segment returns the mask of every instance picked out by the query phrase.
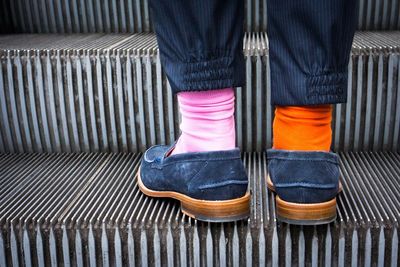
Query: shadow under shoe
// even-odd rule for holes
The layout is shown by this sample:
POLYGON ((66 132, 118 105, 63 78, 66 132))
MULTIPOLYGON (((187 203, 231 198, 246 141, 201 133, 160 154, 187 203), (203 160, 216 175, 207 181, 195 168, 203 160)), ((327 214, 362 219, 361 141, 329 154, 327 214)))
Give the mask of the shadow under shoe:
POLYGON ((141 191, 145 194, 152 197, 162 197, 173 198, 181 202, 181 211, 193 218, 206 221, 217 222, 233 221, 247 218, 249 215, 250 193, 248 191, 248 178, 240 156, 240 150, 236 148, 232 150, 184 153, 173 155, 169 155, 175 146, 156 145, 150 148, 144 153, 139 171, 137 177, 138 185, 141 191))
POLYGON ((340 172, 339 167, 339 158, 335 153, 318 151, 299 151, 267 149, 268 169, 269 174, 267 178, 267 184, 270 189, 276 193, 276 208, 277 218, 282 221, 293 224, 310 225, 315 225, 329 223, 336 219, 336 196, 341 190, 341 185, 339 181, 340 172))

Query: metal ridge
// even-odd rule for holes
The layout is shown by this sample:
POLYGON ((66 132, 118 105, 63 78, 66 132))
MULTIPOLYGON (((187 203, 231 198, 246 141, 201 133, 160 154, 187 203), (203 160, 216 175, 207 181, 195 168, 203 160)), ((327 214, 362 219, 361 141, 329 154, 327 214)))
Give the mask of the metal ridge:
MULTIPOLYGON (((63 34, 22 34, 0 35, 0 55, 28 54, 40 53, 44 55, 50 52, 54 55, 59 51, 63 54, 68 53, 72 55, 85 55, 86 53, 93 54, 99 53, 104 54, 110 53, 114 55, 118 52, 121 53, 130 53, 138 55, 157 55, 158 51, 157 42, 154 33, 137 33, 135 34, 71 34, 67 35, 63 34)), ((363 53, 400 53, 400 31, 360 31, 355 34, 352 47, 352 53, 358 54, 363 53)), ((268 53, 268 38, 266 32, 249 32, 244 35, 243 45, 244 53, 248 55, 264 55, 268 53)))

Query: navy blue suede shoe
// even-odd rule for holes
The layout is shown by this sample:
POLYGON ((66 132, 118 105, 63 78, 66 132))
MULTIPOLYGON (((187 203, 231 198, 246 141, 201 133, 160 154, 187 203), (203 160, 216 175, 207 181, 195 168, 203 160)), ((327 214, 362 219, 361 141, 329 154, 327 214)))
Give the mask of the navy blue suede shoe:
POLYGON ((165 197, 177 199, 181 202, 181 210, 190 217, 206 221, 217 222, 232 221, 247 218, 249 214, 250 193, 247 191, 248 183, 248 178, 240 156, 240 150, 237 148, 232 150, 220 151, 201 152, 185 153, 173 155, 169 155, 175 145, 169 146, 159 145, 149 148, 144 154, 138 176, 138 184, 141 191, 145 194, 152 197, 165 197))
POLYGON ((339 181, 340 172, 339 167, 339 158, 335 153, 318 151, 298 151, 267 149, 268 169, 267 185, 272 191, 276 192, 276 206, 277 218, 288 223, 295 224, 312 225, 328 223, 336 220, 336 196, 341 190, 341 185, 339 181))

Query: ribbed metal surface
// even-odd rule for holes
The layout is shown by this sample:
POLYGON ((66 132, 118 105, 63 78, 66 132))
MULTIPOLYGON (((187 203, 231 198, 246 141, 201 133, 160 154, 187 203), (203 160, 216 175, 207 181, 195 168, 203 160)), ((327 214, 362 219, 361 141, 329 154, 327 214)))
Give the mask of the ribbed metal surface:
MULTIPOLYGON (((400 30, 400 5, 398 0, 358 0, 358 15, 357 30, 400 30)), ((245 0, 245 30, 249 32, 254 31, 266 31, 267 27, 267 16, 266 9, 268 4, 268 0, 245 0)))
MULTIPOLYGON (((115 151, 142 151, 153 144, 174 142, 179 133, 179 121, 176 103, 160 64, 156 41, 153 34, 117 35, 94 34, 90 35, 2 35, 0 39, 0 152, 115 151)), ((400 128, 400 32, 360 32, 355 35, 349 69, 348 103, 335 106, 333 128, 334 136, 333 148, 338 151, 381 150, 399 151, 400 128)), ((237 143, 245 151, 260 151, 271 145, 273 109, 270 105, 270 87, 267 38, 265 34, 246 34, 244 41, 244 50, 246 61, 246 86, 236 90, 236 113, 237 143)))
POLYGON ((348 100, 346 104, 335 105, 334 120, 332 125, 334 137, 333 148, 338 151, 349 150, 357 151, 362 150, 366 151, 373 150, 395 150, 399 151, 400 103, 400 36, 398 32, 393 33, 387 32, 361 32, 355 35, 353 44, 352 53, 353 54, 349 63, 348 100))
POLYGON ((36 154, 0 155, 0 266, 53 266, 60 264, 66 266, 206 266, 299 265, 326 266, 397 266, 399 262, 398 222, 400 215, 400 154, 389 152, 340 153, 343 191, 338 198, 338 219, 327 226, 295 226, 276 222, 273 195, 267 191, 264 179, 266 172, 266 156, 261 153, 243 153, 243 161, 247 167, 252 195, 251 216, 247 221, 219 224, 198 222, 180 213, 178 202, 171 200, 158 200, 144 196, 136 185, 136 174, 140 160, 140 154, 36 154))
POLYGON ((112 32, 117 33, 124 33, 149 32, 152 28, 149 16, 148 0, 39 0, 35 1, 29 0, 3 0, 0 7, 0 32, 9 33, 108 33, 112 32))
MULTIPOLYGON (((4 0, 0 9, 0 32, 9 33, 93 33, 97 32, 132 33, 153 31, 152 27, 147 0, 42 0, 38 1, 26 0, 4 0)), ((400 5, 398 0, 359 0, 358 30, 400 30, 400 5)), ((245 6, 245 18, 244 27, 246 31, 266 31, 267 23, 266 9, 268 0, 244 0, 245 6)))

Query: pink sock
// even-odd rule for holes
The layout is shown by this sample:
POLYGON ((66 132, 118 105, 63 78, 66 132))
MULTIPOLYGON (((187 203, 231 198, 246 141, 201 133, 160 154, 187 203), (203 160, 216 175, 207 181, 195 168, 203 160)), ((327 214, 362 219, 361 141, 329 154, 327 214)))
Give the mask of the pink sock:
POLYGON ((180 126, 181 134, 177 142, 176 146, 171 154, 176 154, 190 152, 212 151, 219 150, 227 150, 235 148, 235 134, 234 105, 235 97, 233 87, 224 89, 190 92, 182 92, 178 93, 178 100, 180 112, 182 116, 182 120, 180 126))

